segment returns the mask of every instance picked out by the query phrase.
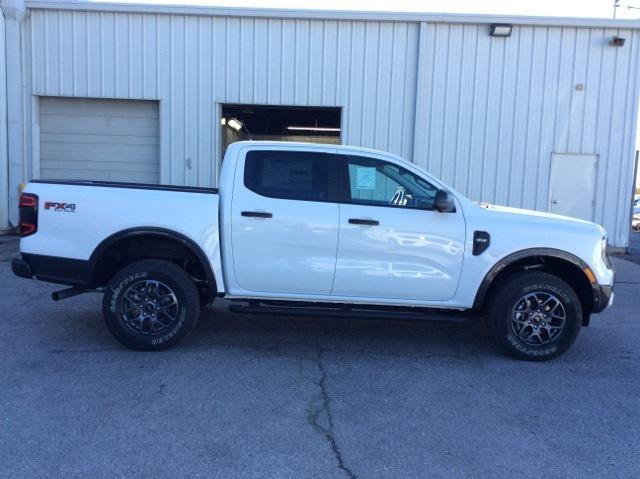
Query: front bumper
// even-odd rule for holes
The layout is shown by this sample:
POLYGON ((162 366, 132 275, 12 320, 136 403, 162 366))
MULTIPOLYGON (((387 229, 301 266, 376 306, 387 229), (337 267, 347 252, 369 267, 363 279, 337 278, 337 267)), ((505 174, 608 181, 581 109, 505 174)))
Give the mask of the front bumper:
POLYGON ((614 293, 613 289, 613 285, 593 285, 593 304, 592 313, 599 313, 605 310, 609 306, 613 303, 614 293))
POLYGON ((17 276, 30 279, 33 278, 33 275, 30 264, 21 256, 17 256, 12 259, 11 265, 13 273, 17 276))

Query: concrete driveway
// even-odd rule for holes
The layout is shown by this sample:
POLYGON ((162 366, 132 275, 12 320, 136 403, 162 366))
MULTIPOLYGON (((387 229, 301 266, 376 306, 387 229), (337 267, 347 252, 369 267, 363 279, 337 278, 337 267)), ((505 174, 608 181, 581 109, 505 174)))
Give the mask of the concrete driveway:
POLYGON ((99 295, 85 295, 54 304, 48 297, 56 286, 12 277, 7 259, 14 253, 15 241, 0 245, 0 356, 0 475, 7 477, 253 477, 257 478, 562 477, 638 477, 640 462, 640 266, 615 259, 619 271, 615 307, 593 319, 567 354, 555 361, 539 364, 514 361, 496 353, 481 323, 443 324, 409 322, 232 316, 223 303, 206 311, 192 336, 173 350, 159 353, 135 353, 118 345, 102 324, 99 295))

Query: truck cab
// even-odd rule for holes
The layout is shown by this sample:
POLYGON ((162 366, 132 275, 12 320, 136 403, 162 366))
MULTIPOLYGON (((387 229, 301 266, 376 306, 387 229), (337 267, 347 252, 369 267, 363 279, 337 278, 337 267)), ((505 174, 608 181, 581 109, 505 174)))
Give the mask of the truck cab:
POLYGON ((221 183, 233 185, 233 198, 221 193, 221 217, 231 220, 223 225, 224 250, 230 253, 223 258, 225 271, 235 273, 225 276, 225 283, 230 296, 283 297, 294 299, 339 300, 387 304, 439 304, 454 297, 460 278, 464 255, 466 230, 462 206, 453 195, 448 194, 446 208, 437 210, 435 204, 441 185, 420 175, 408 164, 397 158, 367 150, 299 145, 295 150, 282 151, 279 145, 257 145, 247 143, 233 145, 227 155, 233 168, 223 164, 221 183))

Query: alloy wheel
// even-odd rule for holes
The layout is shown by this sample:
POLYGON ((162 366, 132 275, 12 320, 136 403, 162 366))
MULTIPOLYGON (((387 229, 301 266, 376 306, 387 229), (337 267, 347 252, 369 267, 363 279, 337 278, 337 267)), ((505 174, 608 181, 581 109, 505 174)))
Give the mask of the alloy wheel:
POLYGON ((523 342, 529 345, 545 345, 555 340, 561 333, 565 326, 567 318, 565 307, 560 299, 552 294, 544 292, 535 292, 524 295, 517 300, 512 310, 511 325, 514 334, 523 342))
POLYGON ((124 294, 120 309, 120 316, 128 329, 137 334, 150 335, 160 335, 171 329, 178 318, 179 304, 176 295, 170 287, 160 281, 150 280, 141 280, 128 287, 124 294))

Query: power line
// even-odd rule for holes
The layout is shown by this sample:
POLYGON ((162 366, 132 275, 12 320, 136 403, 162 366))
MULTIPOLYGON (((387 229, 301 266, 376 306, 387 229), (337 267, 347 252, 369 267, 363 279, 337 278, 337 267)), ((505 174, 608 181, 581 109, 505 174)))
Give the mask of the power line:
POLYGON ((614 0, 613 5, 613 17, 615 20, 617 11, 618 8, 625 8, 628 10, 640 10, 640 6, 629 4, 620 4, 620 0, 614 0))

